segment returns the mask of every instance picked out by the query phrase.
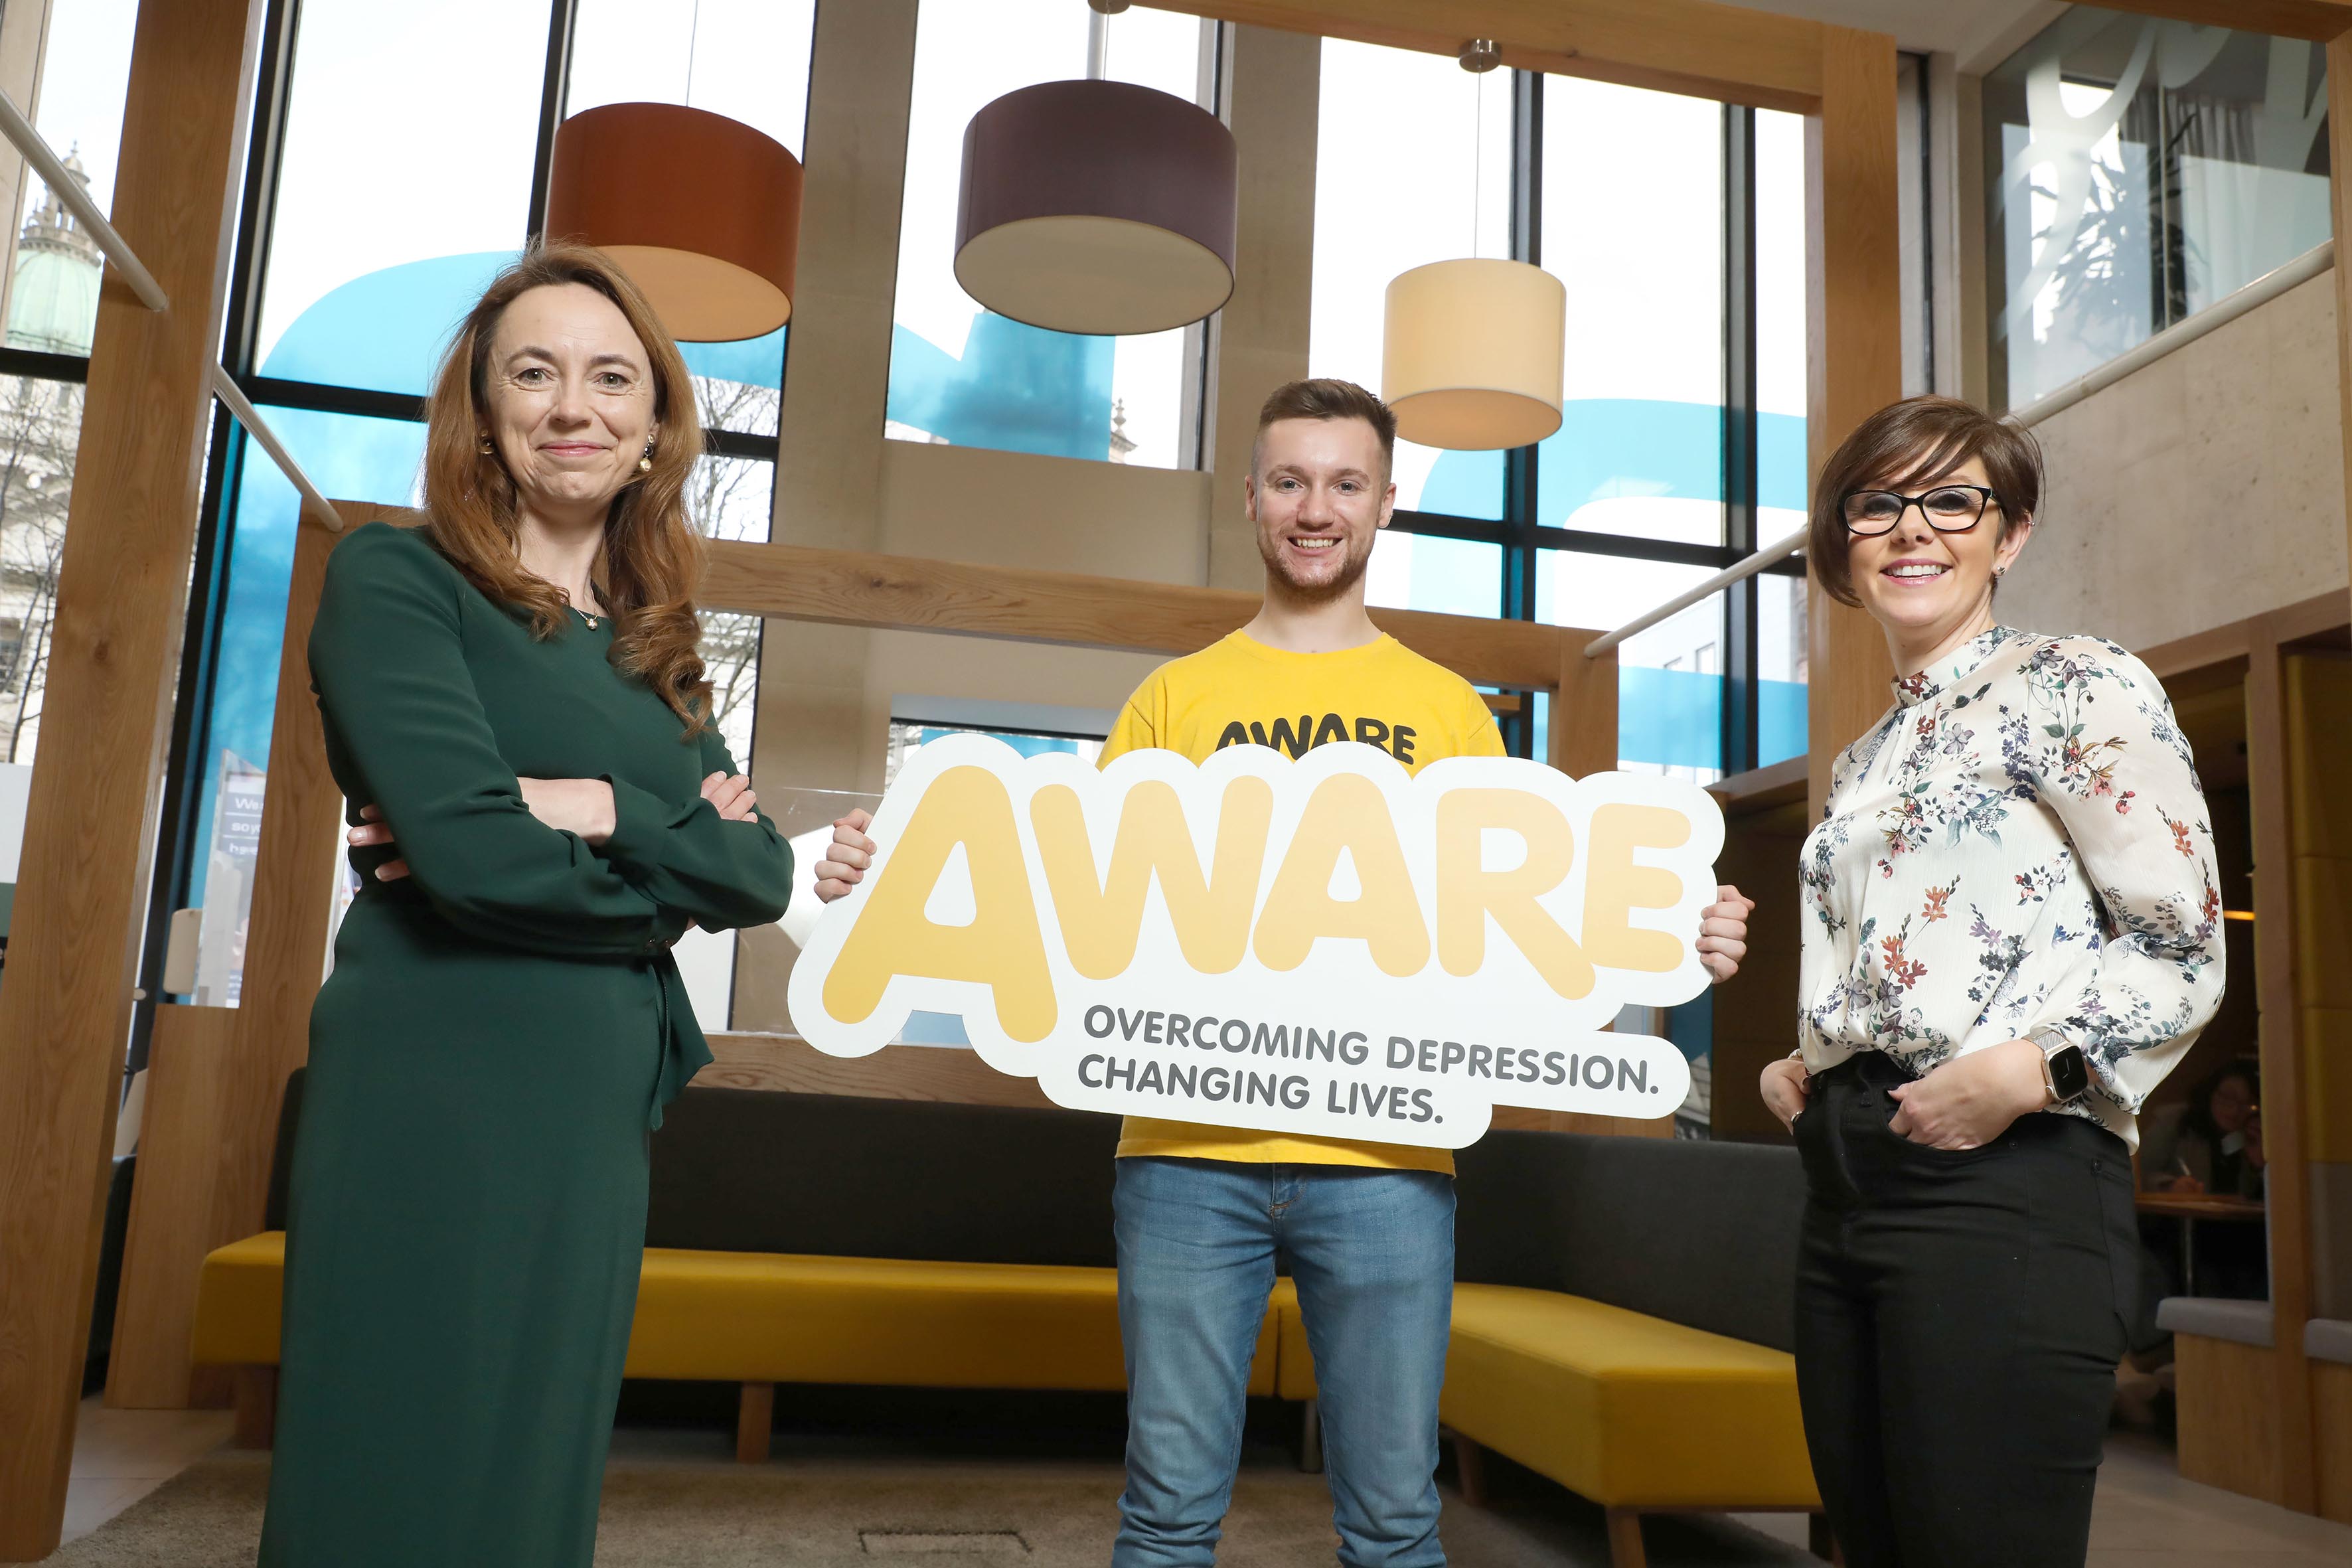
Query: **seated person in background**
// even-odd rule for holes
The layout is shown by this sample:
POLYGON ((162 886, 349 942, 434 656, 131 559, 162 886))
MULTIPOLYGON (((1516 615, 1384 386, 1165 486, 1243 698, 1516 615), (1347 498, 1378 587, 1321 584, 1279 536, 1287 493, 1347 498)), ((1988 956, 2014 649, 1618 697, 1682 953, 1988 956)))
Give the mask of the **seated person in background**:
POLYGON ((2259 1075, 2255 1063, 2242 1059, 2229 1062, 2196 1087, 2187 1102, 2150 1116, 2145 1128, 2140 1163, 2143 1186, 2151 1191, 2262 1198, 2266 1162, 2262 1137, 2258 1100, 2259 1075))

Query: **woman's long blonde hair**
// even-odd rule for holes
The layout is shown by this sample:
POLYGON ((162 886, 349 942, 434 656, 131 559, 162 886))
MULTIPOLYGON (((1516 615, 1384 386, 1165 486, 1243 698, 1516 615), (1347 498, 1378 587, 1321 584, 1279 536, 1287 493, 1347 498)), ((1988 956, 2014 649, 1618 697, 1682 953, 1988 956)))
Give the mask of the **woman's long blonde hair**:
POLYGON ((519 296, 538 288, 575 283, 593 289, 616 305, 649 356, 657 426, 649 470, 635 476, 611 503, 595 574, 597 591, 615 621, 613 664, 647 685, 685 721, 688 738, 709 727, 712 693, 698 653, 699 627, 691 597, 703 568, 703 542, 686 515, 683 494, 703 446, 692 384, 681 354, 642 293, 610 258, 592 246, 560 242, 537 245, 496 277, 467 316, 442 360, 425 405, 428 432, 423 474, 428 533, 439 550, 488 597, 529 613, 532 636, 544 640, 567 628, 567 600, 560 589, 523 569, 519 553, 516 487, 499 455, 480 452, 479 432, 490 426, 486 373, 492 339, 505 310, 519 296))

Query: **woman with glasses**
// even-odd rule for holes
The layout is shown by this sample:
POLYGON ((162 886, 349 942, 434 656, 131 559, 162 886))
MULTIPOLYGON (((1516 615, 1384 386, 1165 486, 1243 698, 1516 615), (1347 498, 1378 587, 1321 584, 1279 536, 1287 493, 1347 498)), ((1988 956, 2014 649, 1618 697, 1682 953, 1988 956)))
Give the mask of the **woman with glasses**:
POLYGON ((1865 419, 1826 464, 1811 509, 1811 566, 1828 594, 1878 621, 1895 663, 1894 706, 1835 760, 1826 811, 1803 849, 1800 1052, 1763 1072, 1762 1097, 1796 1136, 1809 1182, 1799 1267, 1796 1355, 1807 1441, 1830 1518, 1853 1568, 2082 1564, 2114 1380, 2134 1305, 2138 1254, 2130 1164, 2138 1108, 2216 1011, 2225 974, 2214 849, 2193 761, 2156 678, 2125 649, 2094 637, 2026 633, 1996 623, 1994 592, 2025 551, 2042 491, 2041 457, 2032 437, 1955 399, 1920 396, 1865 419))

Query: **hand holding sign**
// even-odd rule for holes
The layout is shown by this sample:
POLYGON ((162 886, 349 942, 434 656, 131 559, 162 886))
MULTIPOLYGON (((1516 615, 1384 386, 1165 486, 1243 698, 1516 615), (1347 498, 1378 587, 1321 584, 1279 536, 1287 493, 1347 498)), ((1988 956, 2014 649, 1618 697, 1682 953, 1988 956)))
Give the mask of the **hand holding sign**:
POLYGON ((1683 782, 1608 773, 1580 780, 1517 758, 1446 758, 1412 776, 1374 747, 1333 744, 1294 763, 1261 747, 1230 747, 1199 767, 1164 751, 1126 754, 1099 774, 1066 753, 1027 758, 986 737, 959 735, 917 751, 872 826, 844 817, 819 877, 842 888, 792 975, 792 1013, 813 1045, 835 1055, 864 1055, 890 1041, 911 1009, 959 1013, 983 1060, 1039 1083, 1057 1103, 1259 1128, 1458 1147, 1476 1139, 1496 1102, 1626 1116, 1664 1117, 1682 1102, 1689 1077, 1680 1050, 1654 1037, 1605 1031, 1622 1005, 1686 1001, 1708 983, 1703 942, 1727 969, 1741 953, 1747 900, 1713 899, 1722 818, 1706 792, 1683 782))

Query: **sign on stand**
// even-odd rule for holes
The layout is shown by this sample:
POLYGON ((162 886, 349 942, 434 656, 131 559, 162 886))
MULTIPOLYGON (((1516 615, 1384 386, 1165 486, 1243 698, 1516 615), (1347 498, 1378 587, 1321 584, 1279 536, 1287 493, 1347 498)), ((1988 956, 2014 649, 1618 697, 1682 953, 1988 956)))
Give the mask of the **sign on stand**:
POLYGON ((1230 746, 1198 766, 1169 751, 1129 752, 1099 772, 1067 752, 1027 757, 984 735, 947 736, 913 752, 875 816, 876 861, 857 888, 824 910, 790 980, 791 1016, 814 1047, 838 1057, 867 1055, 890 1041, 913 1010, 959 1014, 980 1057, 1068 1107, 1281 1131, 1460 1148, 1486 1131, 1494 1104, 1647 1119, 1671 1115, 1688 1091, 1686 1061, 1669 1040, 1605 1028, 1625 1005, 1675 1005, 1708 984, 1695 947, 1724 826, 1706 792, 1683 780, 1612 773, 1577 779, 1522 758, 1445 758, 1412 776, 1383 750, 1353 742, 1318 747, 1295 762, 1266 747, 1230 746))

